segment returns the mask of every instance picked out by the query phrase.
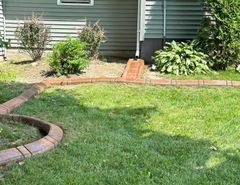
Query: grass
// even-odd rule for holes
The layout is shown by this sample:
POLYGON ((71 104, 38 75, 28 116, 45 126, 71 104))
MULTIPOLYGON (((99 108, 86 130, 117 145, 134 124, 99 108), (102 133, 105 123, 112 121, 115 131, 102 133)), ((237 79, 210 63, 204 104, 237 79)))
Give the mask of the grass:
POLYGON ((1 128, 0 137, 0 150, 2 150, 18 146, 31 142, 38 139, 39 138, 41 138, 41 135, 38 129, 34 127, 19 123, 15 124, 11 123, 8 123, 0 122, 0 130, 1 128))
POLYGON ((16 77, 16 73, 14 72, 8 72, 0 71, 0 104, 5 102, 15 97, 21 93, 22 93, 24 89, 25 89, 30 86, 29 85, 21 83, 15 82, 16 77))
POLYGON ((240 73, 236 72, 234 69, 230 68, 225 71, 213 71, 206 74, 195 75, 183 76, 167 75, 156 73, 158 77, 169 79, 182 79, 180 80, 188 79, 211 80, 240 80, 240 73))
POLYGON ((60 124, 65 130, 65 138, 55 150, 26 160, 24 165, 20 166, 14 164, 2 170, 3 179, 0 183, 6 185, 17 185, 21 184, 36 185, 62 185, 69 184, 73 185, 86 184, 165 184, 187 185, 200 184, 204 185, 221 184, 228 185, 239 184, 240 158, 240 137, 239 133, 240 127, 240 103, 240 94, 239 89, 229 88, 169 88, 151 86, 94 84, 87 84, 71 87, 53 88, 49 89, 17 110, 16 113, 39 117, 60 124))

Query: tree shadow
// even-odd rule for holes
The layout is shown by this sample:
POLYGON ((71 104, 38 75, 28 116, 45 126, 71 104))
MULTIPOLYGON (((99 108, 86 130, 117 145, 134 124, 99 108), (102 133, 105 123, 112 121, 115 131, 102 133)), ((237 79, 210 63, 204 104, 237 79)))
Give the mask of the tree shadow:
POLYGON ((0 104, 3 103, 4 103, 9 100, 13 98, 14 98, 19 95, 25 90, 31 86, 32 84, 23 83, 17 82, 6 80, 7 81, 0 80, 0 104))
MULTIPOLYGON (((61 126, 66 130, 65 138, 62 144, 73 145, 80 149, 78 154, 82 157, 78 159, 75 149, 67 148, 67 157, 77 161, 92 160, 91 156, 97 151, 97 159, 96 164, 107 156, 109 161, 101 170, 109 174, 115 170, 122 179, 121 174, 125 175, 124 179, 129 183, 140 182, 144 184, 206 184, 237 184, 240 182, 237 177, 240 169, 240 164, 239 149, 219 150, 215 151, 211 149, 213 142, 206 138, 200 138, 190 137, 183 135, 175 135, 163 130, 152 129, 148 122, 152 115, 157 112, 161 115, 162 113, 158 107, 151 106, 125 107, 121 105, 109 108, 95 105, 89 98, 89 104, 86 104, 86 100, 84 94, 74 93, 74 91, 66 91, 62 89, 54 89, 56 90, 46 92, 36 100, 32 101, 17 112, 23 113, 34 114, 56 122, 62 122, 61 126), (36 110, 32 111, 36 105, 42 105, 36 110), (82 150, 84 150, 85 155, 80 155, 82 150), (80 139, 86 138, 86 142, 80 139), (83 138, 80 137, 83 133, 83 138)), ((116 181, 107 182, 107 178, 104 174, 99 181, 105 183, 116 183, 120 181, 116 181)), ((76 165, 71 163, 70 169, 78 169, 81 162, 76 165)), ((64 171, 64 175, 75 172, 70 170, 68 172, 64 171)), ((101 173, 96 169, 95 174, 101 173)))

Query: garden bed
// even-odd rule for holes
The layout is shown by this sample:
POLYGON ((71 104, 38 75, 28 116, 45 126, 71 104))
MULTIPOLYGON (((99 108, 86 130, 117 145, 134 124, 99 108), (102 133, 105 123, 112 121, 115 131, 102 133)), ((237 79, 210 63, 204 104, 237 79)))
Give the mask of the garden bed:
MULTIPOLYGON (((0 71, 11 73, 13 73, 16 78, 15 81, 23 83, 33 83, 40 82, 44 79, 54 77, 47 61, 47 53, 40 62, 31 62, 31 58, 25 54, 19 52, 15 50, 10 50, 8 56, 8 61, 6 62, 0 61, 0 71)), ((122 75, 123 71, 128 59, 112 57, 100 57, 100 59, 96 61, 91 61, 89 64, 87 69, 78 74, 70 75, 68 77, 119 77, 122 75)))
POLYGON ((131 184, 237 184, 239 167, 239 113, 240 107, 237 103, 240 99, 239 89, 233 88, 168 88, 148 86, 109 84, 88 84, 76 86, 50 88, 15 112, 17 113, 40 117, 50 121, 59 123, 65 130, 65 138, 56 151, 26 160, 24 167, 20 168, 17 164, 8 168, 8 172, 4 179, 4 184, 97 184, 119 184, 123 182, 131 184))

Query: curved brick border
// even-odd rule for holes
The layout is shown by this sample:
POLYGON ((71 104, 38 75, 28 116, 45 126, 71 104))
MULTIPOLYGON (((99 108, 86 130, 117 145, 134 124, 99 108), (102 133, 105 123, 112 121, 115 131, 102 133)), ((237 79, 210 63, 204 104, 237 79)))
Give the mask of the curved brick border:
MULTIPOLYGON (((61 128, 51 123, 38 119, 32 117, 16 115, 10 115, 9 113, 26 102, 35 95, 39 94, 44 91, 47 87, 57 85, 73 85, 85 83, 96 83, 100 82, 115 83, 145 84, 165 86, 193 86, 197 87, 204 86, 234 87, 240 87, 240 81, 213 80, 172 80, 156 79, 148 80, 140 79, 139 76, 143 69, 142 62, 141 60, 139 63, 140 66, 137 71, 133 71, 129 73, 125 71, 128 75, 124 75, 120 78, 110 78, 106 77, 92 78, 71 78, 49 79, 45 80, 41 83, 35 84, 29 89, 25 91, 19 96, 8 101, 0 105, 0 121, 16 122, 20 122, 35 126, 41 130, 46 136, 37 141, 21 146, 14 148, 8 149, 0 152, 0 165, 6 164, 15 161, 20 161, 27 157, 41 153, 49 150, 55 147, 61 140, 63 136, 63 132, 61 128)), ((125 69, 128 70, 132 67, 130 67, 125 69)))
POLYGON ((31 143, 13 148, 1 151, 0 154, 0 165, 2 165, 15 161, 20 161, 24 159, 25 158, 30 157, 37 154, 42 153, 51 149, 58 145, 58 144, 61 140, 63 136, 63 132, 61 128, 55 125, 45 121, 36 118, 25 116, 16 115, 0 114, 0 121, 3 121, 13 123, 11 122, 17 123, 19 122, 27 124, 39 128, 40 131, 45 134, 45 137, 31 143))

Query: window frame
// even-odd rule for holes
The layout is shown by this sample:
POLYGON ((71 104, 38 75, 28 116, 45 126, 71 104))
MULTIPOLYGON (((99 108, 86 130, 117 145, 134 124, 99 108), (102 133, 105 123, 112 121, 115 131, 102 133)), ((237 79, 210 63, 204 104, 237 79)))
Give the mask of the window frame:
POLYGON ((94 0, 90 0, 90 4, 86 4, 76 3, 64 3, 60 1, 62 0, 57 0, 57 5, 66 6, 75 6, 73 5, 78 6, 94 6, 94 0))

